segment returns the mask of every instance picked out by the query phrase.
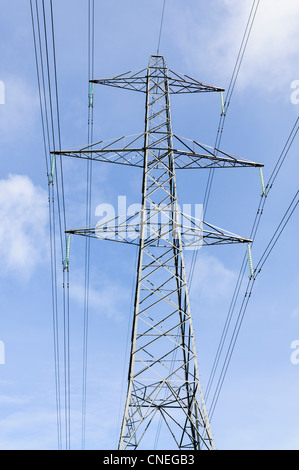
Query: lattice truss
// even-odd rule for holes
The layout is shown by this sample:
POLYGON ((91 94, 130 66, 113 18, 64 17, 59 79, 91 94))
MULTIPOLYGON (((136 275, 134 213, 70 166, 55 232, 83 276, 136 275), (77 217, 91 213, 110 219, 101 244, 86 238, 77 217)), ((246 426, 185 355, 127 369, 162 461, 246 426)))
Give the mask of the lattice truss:
POLYGON ((101 141, 80 149, 55 152, 60 155, 139 167, 143 169, 142 198, 140 210, 136 214, 122 218, 118 217, 92 227, 73 229, 68 233, 139 245, 139 256, 138 260, 127 396, 118 449, 138 449, 147 438, 150 428, 159 420, 163 423, 175 447, 179 449, 215 449, 200 384, 189 300, 183 248, 197 248, 203 245, 247 243, 251 240, 230 233, 181 212, 178 205, 175 169, 221 168, 232 167, 261 167, 262 165, 230 155, 222 151, 180 137, 172 133, 170 106, 170 94, 185 93, 219 92, 223 90, 174 72, 167 68, 163 57, 152 55, 148 67, 138 72, 130 72, 111 78, 91 81, 94 83, 133 90, 145 93, 146 104, 145 131, 141 134, 109 141, 101 141))

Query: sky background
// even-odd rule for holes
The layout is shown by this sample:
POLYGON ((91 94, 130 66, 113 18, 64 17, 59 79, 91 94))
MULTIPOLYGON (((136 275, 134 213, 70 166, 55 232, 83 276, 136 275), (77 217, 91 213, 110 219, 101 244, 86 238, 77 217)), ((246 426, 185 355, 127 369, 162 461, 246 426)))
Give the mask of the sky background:
MULTIPOLYGON (((0 340, 5 348, 5 360, 0 366, 0 449, 57 449, 57 435, 49 238, 48 193, 29 1, 20 0, 1 1, 0 21, 0 80, 5 84, 5 104, 0 105, 1 164, 0 183, 0 289, 1 307, 0 340)), ((298 216, 295 212, 257 279, 211 423, 217 449, 299 449, 298 405, 299 365, 291 362, 291 343, 299 338, 298 216)), ((298 115, 298 106, 291 99, 293 80, 299 80, 298 64, 299 58, 299 0, 261 0, 227 115, 221 143, 222 150, 265 164, 264 177, 267 182, 298 115)), ((92 239, 91 247, 86 430, 86 449, 113 449, 117 446, 125 396, 136 255, 135 247, 92 239)), ((222 0, 166 0, 160 51, 170 69, 227 89, 252 5, 252 1, 222 0)), ((95 79, 147 67, 150 54, 156 54, 163 1, 159 0, 100 1, 95 0, 95 79)), ((53 1, 54 12, 62 149, 87 145, 87 98, 88 82, 87 27, 87 2, 76 0, 53 1)), ((190 296, 202 387, 206 387, 245 251, 245 246, 203 247, 199 252, 190 290, 190 296)), ((260 182, 257 168, 216 170, 206 216, 208 222, 245 237, 249 236, 260 199, 260 182)), ((81 445, 82 343, 84 284, 84 238, 72 238, 70 263, 71 447, 78 450, 81 445)), ((94 141, 144 132, 144 95, 101 86, 95 88, 94 111, 94 141)), ((219 95, 193 95, 171 96, 173 129, 176 134, 214 146, 220 114, 219 95)), ((290 150, 268 198, 252 252, 254 264, 259 259, 298 187, 298 138, 290 150)), ((104 202, 117 207, 118 196, 126 196, 129 204, 140 202, 141 172, 137 169, 99 163, 93 167, 92 222, 96 222, 95 208, 104 202)), ((67 224, 69 228, 84 226, 85 176, 86 161, 66 159, 64 165, 67 224)), ((202 204, 208 173, 197 170, 177 173, 180 204, 202 204)), ((187 270, 193 253, 186 253, 187 270)))

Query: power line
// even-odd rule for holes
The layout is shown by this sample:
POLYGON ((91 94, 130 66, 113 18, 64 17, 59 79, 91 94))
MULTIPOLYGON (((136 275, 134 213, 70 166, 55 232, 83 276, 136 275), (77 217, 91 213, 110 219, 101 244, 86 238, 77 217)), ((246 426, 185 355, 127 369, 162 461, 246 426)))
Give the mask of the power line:
MULTIPOLYGON (((215 141, 215 148, 220 148, 220 144, 227 115, 228 110, 239 73, 243 60, 250 36, 256 16, 260 1, 261 0, 254 0, 251 8, 244 33, 229 84, 223 110, 220 115, 217 133, 215 141)), ((209 171, 203 204, 203 218, 205 217, 210 196, 215 169, 216 168, 211 168, 209 171)), ((189 278, 189 285, 191 290, 191 286, 198 252, 196 250, 193 254, 190 267, 189 278)), ((215 155, 218 153, 215 151, 215 155)))
MULTIPOLYGON (((50 140, 49 136, 52 131, 53 148, 56 150, 56 146, 54 126, 54 118, 49 63, 49 55, 45 13, 44 0, 43 1, 43 12, 48 83, 48 93, 50 105, 50 114, 51 132, 47 123, 48 111, 47 106, 43 109, 47 100, 44 93, 44 103, 42 103, 41 87, 43 82, 40 77, 40 72, 38 61, 36 34, 32 4, 32 0, 30 0, 38 81, 45 155, 47 144, 46 139, 50 140)), ((84 324, 83 382, 82 429, 82 445, 85 446, 85 427, 86 393, 87 353, 88 307, 89 271, 90 253, 89 236, 86 240, 85 271, 85 301, 84 324)), ((66 441, 70 444, 70 361, 69 338, 69 275, 67 270, 66 277, 67 295, 64 300, 65 313, 64 317, 65 349, 65 368, 66 374, 65 378, 66 394, 65 398, 67 415, 66 434, 66 441)), ((298 204, 297 192, 275 232, 257 266, 261 269, 265 263, 296 208, 298 204)), ((267 187, 269 192, 278 174, 298 131, 298 118, 293 128, 292 134, 286 144, 280 159, 277 163, 269 180, 267 187)), ((94 75, 90 72, 93 68, 94 60, 94 0, 89 1, 89 77, 94 75)), ((50 0, 51 11, 52 39, 56 100, 56 109, 59 149, 61 149, 59 112, 56 62, 52 0, 50 0)), ((241 323, 237 322, 227 355, 220 382, 221 386, 213 403, 214 410, 240 328, 241 323)), ((90 221, 92 164, 91 158, 88 162, 86 181, 87 185, 86 196, 86 220, 88 226, 90 221)), ((244 297, 241 309, 242 315, 238 318, 243 319, 251 293, 254 280, 248 282, 248 288, 244 297)), ((88 146, 92 141, 93 108, 89 99, 88 120, 89 127, 88 136, 88 146)), ((51 238, 55 230, 54 195, 52 195, 50 226, 51 238)), ((61 167, 61 179, 62 209, 59 207, 58 214, 62 214, 65 223, 64 194, 62 164, 61 167)), ((157 54, 159 51, 165 4, 164 0, 160 29, 157 54)), ((236 77, 232 84, 231 89, 233 91, 241 63, 236 67, 236 77)), ((52 255, 50 259, 55 260, 54 238, 51 244, 52 255)), ((219 135, 219 142, 224 129, 219 125, 216 143, 219 135)), ((212 178, 208 183, 207 196, 207 202, 209 197, 212 182, 212 178)), ((261 217, 256 217, 257 223, 253 225, 255 234, 261 217)), ((52 288, 53 304, 57 303, 57 296, 52 288)), ((54 268, 52 265, 52 287, 55 282, 54 268)), ((49 163, 46 157, 47 174, 49 175, 49 163)), ((56 356, 54 365, 58 366, 58 356, 56 356)), ((231 91, 227 103, 229 107, 232 91, 231 91)), ((240 56, 241 62, 244 55, 245 48, 240 56)), ((57 183, 57 197, 59 205, 59 196, 57 183)), ((249 35, 244 43, 246 48, 249 35)), ((36 11, 38 14, 37 0, 36 1, 36 11)), ((60 222, 60 232, 62 235, 61 222, 60 222)), ((260 200, 265 203, 265 197, 260 200)), ((55 325, 55 338, 57 333, 55 325)), ((53 186, 53 181, 48 189, 53 186)), ((256 13, 255 9, 253 21, 256 13)), ((237 288, 235 292, 240 292, 237 288)), ((252 27, 251 23, 249 33, 252 27)), ((248 19, 247 28, 249 23, 248 19)))
MULTIPOLYGON (((69 270, 63 269, 63 278, 62 282, 63 296, 64 336, 64 359, 65 381, 65 422, 66 444, 66 448, 70 450, 70 410, 71 406, 70 401, 70 322, 69 299, 69 270)), ((58 86, 57 75, 56 52, 54 26, 54 20, 52 0, 50 0, 50 19, 52 46, 54 83, 55 88, 54 89, 56 109, 57 134, 58 138, 58 146, 61 150, 61 141, 60 122, 59 107, 58 86)), ((62 159, 60 159, 60 184, 58 181, 58 176, 57 165, 56 170, 57 185, 56 185, 58 205, 58 210, 60 229, 60 237, 61 243, 63 246, 63 239, 66 243, 66 237, 65 233, 66 229, 66 218, 64 194, 64 185, 62 159), (61 197, 59 194, 59 183, 61 190, 61 197), (64 225, 64 232, 62 228, 62 222, 64 225), (60 201, 60 196, 62 200, 62 204, 60 201)), ((43 0, 43 9, 45 32, 45 36, 47 37, 44 2, 43 0)), ((48 62, 48 48, 46 48, 47 56, 47 64, 48 62)), ((53 144, 55 150, 55 139, 53 144)), ((49 80, 49 84, 51 87, 50 78, 49 80)), ((63 247, 62 249, 62 258, 63 256, 63 247)), ((54 138, 54 130, 53 132, 53 140, 54 138)))
MULTIPOLYGON (((213 415, 227 371, 237 339, 252 292, 255 281, 257 276, 260 272, 286 226, 297 206, 299 202, 298 196, 299 192, 298 190, 291 202, 258 262, 255 269, 254 277, 249 279, 231 337, 218 381, 211 404, 211 416, 213 415)), ((239 275, 222 334, 210 376, 206 392, 208 397, 220 359, 220 358, 232 319, 233 314, 239 294, 246 267, 246 255, 245 253, 242 263, 239 275)), ((298 117, 289 135, 267 184, 267 197, 273 185, 293 143, 298 131, 298 127, 299 117, 298 117)), ((257 212, 251 232, 251 237, 254 242, 257 232, 263 213, 266 197, 262 194, 257 212)))
MULTIPOLYGON (((231 98, 236 82, 247 45, 256 15, 259 1, 253 3, 250 13, 233 73, 229 86, 226 100, 224 106, 225 113, 221 113, 215 147, 219 148, 219 144, 223 131, 224 123, 231 98)), ((254 240, 263 213, 266 197, 269 193, 281 167, 294 140, 298 131, 298 122, 299 118, 297 118, 289 137, 268 181, 265 194, 262 194, 252 229, 250 238, 254 240)), ((243 260, 226 321, 222 334, 210 376, 206 392, 208 397, 210 389, 213 382, 229 327, 231 322, 233 312, 235 308, 237 299, 239 295, 246 266, 246 253, 243 260)), ((224 364, 223 371, 226 370, 224 375, 222 371, 223 379, 218 382, 218 395, 215 400, 216 391, 212 404, 214 410, 232 353, 251 294, 252 289, 248 289, 250 284, 256 279, 252 279, 247 287, 246 292, 241 307, 240 312, 224 364)), ((214 170, 211 168, 208 180, 205 196, 205 210, 206 210, 211 188, 214 170)), ((194 270, 196 256, 194 255, 191 266, 191 280, 194 270)))
MULTIPOLYGON (((60 367, 59 326, 60 320, 59 316, 57 283, 58 279, 57 264, 56 227, 56 217, 58 221, 58 231, 60 239, 61 258, 62 264, 64 258, 66 219, 64 196, 62 161, 59 170, 56 164, 56 155, 51 157, 51 151, 61 147, 58 87, 54 25, 54 20, 52 0, 48 2, 47 9, 44 0, 40 3, 36 0, 34 5, 33 0, 30 0, 30 7, 34 44, 34 48, 41 117, 48 186, 49 221, 51 264, 52 304, 55 376, 58 448, 62 449, 62 415, 61 392, 60 367), (46 26, 49 20, 49 28, 46 26)), ((66 447, 69 447, 70 437, 70 362, 69 339, 69 275, 63 272, 62 280, 63 296, 63 330, 65 404, 64 408, 65 420, 65 433, 66 447)))
MULTIPOLYGON (((82 395, 82 449, 85 449, 86 417, 87 376, 88 335, 89 307, 89 288, 90 266, 90 238, 86 236, 85 247, 85 275, 84 298, 83 338, 83 372, 82 395)), ((95 11, 94 0, 89 0, 88 5, 88 146, 92 144, 93 136, 93 88, 90 87, 89 82, 94 76, 94 62, 95 22, 95 11)), ((86 186, 86 225, 89 226, 91 218, 91 195, 92 173, 92 159, 87 159, 86 186)))
POLYGON ((260 272, 279 239, 296 208, 299 202, 298 196, 299 194, 299 190, 298 190, 292 200, 286 211, 283 216, 278 226, 264 251, 257 264, 255 269, 256 271, 257 276, 260 272))
POLYGON ((163 5, 161 19, 160 25, 159 36, 157 50, 157 55, 159 55, 160 43, 161 39, 162 29, 164 17, 164 13, 166 0, 163 0, 163 5))
MULTIPOLYGON (((52 184, 48 184, 49 223, 51 270, 52 317, 53 325, 54 353, 55 386, 56 392, 57 435, 58 439, 58 449, 61 449, 61 429, 62 425, 61 416, 61 409, 60 390, 61 388, 59 370, 59 363, 58 318, 57 291, 56 247, 55 236, 55 227, 54 202, 53 188, 52 184)), ((50 159, 50 138, 46 92, 43 58, 38 6, 37 0, 35 3, 35 15, 34 12, 32 0, 30 0, 30 7, 33 35, 37 78, 40 106, 45 158, 48 182, 50 175, 49 169, 51 161, 48 162, 48 156, 50 159)))
MULTIPOLYGON (((226 97, 224 104, 224 112, 222 112, 220 116, 216 140, 215 143, 215 148, 219 148, 223 132, 224 124, 226 119, 227 113, 240 70, 248 43, 253 26, 256 16, 260 1, 261 0, 254 0, 249 16, 238 54, 233 71, 227 92, 226 97)), ((206 213, 211 190, 214 173, 215 169, 211 169, 209 173, 208 181, 203 204, 205 213, 206 213)))
POLYGON ((267 246, 262 255, 256 267, 256 272, 254 277, 248 281, 245 294, 243 298, 239 313, 230 342, 222 369, 220 375, 210 408, 210 416, 212 418, 225 378, 231 359, 241 327, 253 289, 256 278, 267 260, 287 225, 299 203, 299 189, 292 200, 267 246))

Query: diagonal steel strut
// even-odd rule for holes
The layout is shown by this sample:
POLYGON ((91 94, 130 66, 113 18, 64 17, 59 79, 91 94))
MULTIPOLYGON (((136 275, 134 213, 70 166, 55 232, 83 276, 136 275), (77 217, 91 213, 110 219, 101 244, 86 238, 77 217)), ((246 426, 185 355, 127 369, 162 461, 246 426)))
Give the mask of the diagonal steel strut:
POLYGON ((52 152, 58 155, 138 167, 143 170, 141 210, 123 220, 117 217, 96 226, 73 229, 67 233, 139 245, 139 251, 135 295, 127 394, 119 442, 119 449, 137 449, 155 437, 157 417, 164 423, 164 429, 175 447, 194 450, 215 448, 200 382, 185 267, 183 248, 197 249, 203 245, 249 243, 249 239, 231 233, 182 213, 179 209, 176 185, 176 169, 232 168, 239 167, 262 167, 262 164, 242 159, 223 151, 173 134, 170 110, 170 94, 187 93, 220 92, 224 90, 167 69, 163 56, 151 55, 148 67, 136 72, 129 72, 106 79, 91 80, 96 83, 145 93, 146 108, 145 115, 145 131, 139 134, 107 141, 100 141, 84 148, 52 152))

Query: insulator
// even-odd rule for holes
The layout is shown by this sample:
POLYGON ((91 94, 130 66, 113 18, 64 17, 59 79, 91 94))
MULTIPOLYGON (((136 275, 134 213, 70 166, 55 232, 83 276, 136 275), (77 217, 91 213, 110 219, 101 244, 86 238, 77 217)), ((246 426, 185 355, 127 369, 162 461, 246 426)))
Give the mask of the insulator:
POLYGON ((64 263, 64 270, 69 269, 69 261, 70 245, 70 234, 68 234, 66 241, 66 255, 64 263))
POLYGON ((226 112, 225 114, 225 109, 223 97, 223 93, 221 90, 220 92, 221 108, 221 115, 224 115, 225 116, 226 112))
POLYGON ((91 83, 90 86, 89 102, 89 106, 93 107, 94 90, 94 83, 91 83))
POLYGON ((254 272, 252 258, 251 250, 251 246, 249 243, 247 246, 248 259, 250 272, 250 279, 255 278, 254 276, 254 272))
POLYGON ((260 166, 259 171, 260 176, 262 191, 262 195, 265 196, 266 196, 266 192, 265 187, 263 175, 262 169, 260 166))
POLYGON ((49 176, 49 184, 53 183, 54 174, 56 161, 56 156, 54 153, 52 156, 51 168, 51 172, 49 176))

